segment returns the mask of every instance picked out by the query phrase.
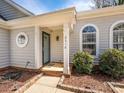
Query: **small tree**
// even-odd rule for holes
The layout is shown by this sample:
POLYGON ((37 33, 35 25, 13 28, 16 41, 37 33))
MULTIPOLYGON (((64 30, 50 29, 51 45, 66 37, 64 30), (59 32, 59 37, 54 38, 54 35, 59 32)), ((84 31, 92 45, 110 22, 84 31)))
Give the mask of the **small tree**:
POLYGON ((111 6, 115 6, 124 4, 124 0, 93 0, 94 4, 95 4, 95 8, 102 8, 111 6))

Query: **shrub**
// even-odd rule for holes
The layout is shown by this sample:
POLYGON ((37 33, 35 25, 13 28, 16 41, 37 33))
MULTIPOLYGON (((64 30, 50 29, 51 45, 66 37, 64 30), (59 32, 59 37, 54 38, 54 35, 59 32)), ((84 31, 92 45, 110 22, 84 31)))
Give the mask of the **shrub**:
POLYGON ((74 67, 75 67, 77 72, 81 74, 83 73, 90 74, 92 70, 93 64, 93 57, 87 52, 77 52, 74 56, 73 61, 74 67))
POLYGON ((124 75, 124 52, 116 49, 109 49, 103 53, 100 57, 100 67, 99 67, 102 72, 113 77, 114 78, 119 78, 124 75))

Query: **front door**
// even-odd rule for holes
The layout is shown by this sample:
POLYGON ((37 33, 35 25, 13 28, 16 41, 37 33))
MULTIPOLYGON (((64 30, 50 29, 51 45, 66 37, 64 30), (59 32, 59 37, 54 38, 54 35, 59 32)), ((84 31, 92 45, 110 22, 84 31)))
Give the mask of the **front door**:
POLYGON ((42 37, 42 44, 43 58, 43 64, 45 64, 49 62, 50 62, 50 34, 49 34, 45 32, 43 32, 42 37))

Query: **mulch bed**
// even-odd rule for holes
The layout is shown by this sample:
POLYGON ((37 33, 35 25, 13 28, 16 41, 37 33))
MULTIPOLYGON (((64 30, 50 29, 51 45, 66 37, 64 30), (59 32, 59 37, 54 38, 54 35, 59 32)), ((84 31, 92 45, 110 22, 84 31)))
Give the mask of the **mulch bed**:
POLYGON ((105 93, 113 93, 111 88, 108 86, 106 82, 114 82, 123 83, 124 85, 124 78, 117 80, 111 78, 105 75, 100 73, 101 72, 89 75, 84 75, 78 74, 74 71, 70 77, 71 78, 65 78, 63 82, 63 84, 70 85, 72 86, 84 88, 94 90, 101 91, 105 93))
MULTIPOLYGON (((23 70, 22 75, 19 79, 15 81, 16 80, 5 80, 4 82, 0 82, 0 93, 12 93, 15 91, 13 90, 15 86, 19 89, 20 88, 25 84, 26 84, 27 81, 31 79, 35 76, 39 74, 39 73, 32 71, 24 71, 23 70)), ((0 70, 0 75, 2 75, 8 72, 15 71, 17 71, 17 69, 13 68, 8 68, 6 69, 5 69, 1 71, 0 70)))

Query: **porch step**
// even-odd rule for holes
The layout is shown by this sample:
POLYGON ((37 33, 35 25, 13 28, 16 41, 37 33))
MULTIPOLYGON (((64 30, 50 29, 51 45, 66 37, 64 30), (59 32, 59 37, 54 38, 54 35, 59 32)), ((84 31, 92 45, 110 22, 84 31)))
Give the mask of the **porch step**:
POLYGON ((43 71, 41 72, 45 75, 52 76, 61 77, 63 74, 63 72, 57 71, 43 71))
POLYGON ((41 68, 41 72, 45 74, 45 75, 54 76, 58 76, 59 77, 63 75, 63 64, 61 63, 52 62, 50 63, 49 63, 43 67, 41 68))

